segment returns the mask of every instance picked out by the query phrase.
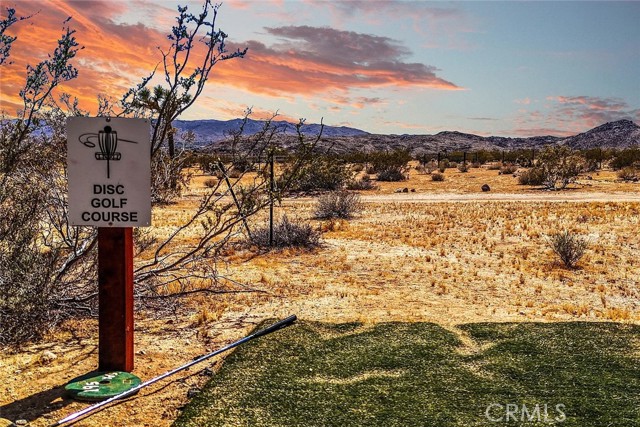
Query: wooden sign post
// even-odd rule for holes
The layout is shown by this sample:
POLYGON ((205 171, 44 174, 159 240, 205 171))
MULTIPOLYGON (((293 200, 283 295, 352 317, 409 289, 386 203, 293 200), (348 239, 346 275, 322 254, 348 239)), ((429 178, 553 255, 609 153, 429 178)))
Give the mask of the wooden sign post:
POLYGON ((133 268, 133 227, 149 226, 151 221, 149 120, 141 119, 72 117, 67 120, 69 199, 69 216, 71 225, 92 226, 98 227, 99 346, 99 371, 132 371, 134 367, 133 268))
POLYGON ((99 297, 99 371, 121 371, 132 372, 134 365, 133 272, 133 229, 129 227, 107 228, 102 226, 98 231, 98 275, 99 297))

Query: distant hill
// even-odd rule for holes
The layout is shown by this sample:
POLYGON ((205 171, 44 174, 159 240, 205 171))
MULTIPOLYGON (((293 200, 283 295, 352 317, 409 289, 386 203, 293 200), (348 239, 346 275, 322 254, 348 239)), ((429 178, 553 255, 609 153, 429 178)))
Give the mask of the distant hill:
MULTIPOLYGON (((227 120, 229 121, 211 120, 197 120, 193 121, 177 120, 172 123, 180 132, 192 131, 195 135, 196 145, 207 145, 213 143, 217 143, 228 139, 231 132, 237 131, 243 123, 241 119, 227 120)), ((369 135, 369 133, 358 129, 346 127, 325 126, 323 132, 323 137, 347 137, 369 135)), ((273 121, 272 124, 277 127, 279 134, 291 136, 296 135, 296 125, 285 121, 273 121)), ((264 126, 264 121, 253 120, 249 119, 245 125, 244 130, 244 135, 253 135, 261 131, 264 126)), ((317 124, 305 124, 302 129, 304 135, 317 135, 320 130, 321 125, 317 124)))
MULTIPOLYGON (((495 136, 486 137, 454 131, 445 131, 432 135, 388 135, 372 134, 356 128, 325 126, 322 134, 321 147, 329 147, 336 152, 367 152, 383 150, 408 149, 415 155, 440 151, 512 150, 519 149, 536 149, 553 144, 563 144, 575 149, 602 148, 623 148, 640 145, 640 126, 629 120, 622 120, 607 123, 583 133, 565 138, 550 136, 537 136, 525 138, 515 138, 495 136)), ((242 120, 236 119, 227 121, 211 120, 175 121, 174 125, 180 133, 191 130, 195 135, 195 147, 209 146, 222 148, 222 142, 228 139, 230 132, 239 129, 242 120)), ((279 142, 286 146, 292 143, 296 133, 294 124, 283 121, 273 122, 279 129, 279 142)), ((264 125, 263 121, 249 120, 245 126, 245 135, 252 135, 261 130, 264 125)), ((319 132, 320 125, 316 124, 303 125, 303 134, 313 136, 319 132)))
POLYGON ((621 120, 607 123, 580 134, 564 139, 562 143, 574 149, 603 148, 625 148, 640 144, 640 126, 629 120, 621 120))

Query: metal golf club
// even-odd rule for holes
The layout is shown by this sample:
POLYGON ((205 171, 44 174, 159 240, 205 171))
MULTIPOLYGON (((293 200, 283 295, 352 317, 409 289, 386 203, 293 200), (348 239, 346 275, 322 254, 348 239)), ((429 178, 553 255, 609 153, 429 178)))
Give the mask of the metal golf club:
POLYGON ((133 395, 143 388, 148 386, 168 377, 219 354, 229 350, 256 338, 269 334, 290 325, 297 320, 296 315, 292 315, 268 327, 208 354, 199 357, 190 362, 163 374, 146 381, 135 387, 127 391, 117 395, 72 414, 62 419, 51 425, 53 427, 76 422, 99 409, 117 400, 133 395))

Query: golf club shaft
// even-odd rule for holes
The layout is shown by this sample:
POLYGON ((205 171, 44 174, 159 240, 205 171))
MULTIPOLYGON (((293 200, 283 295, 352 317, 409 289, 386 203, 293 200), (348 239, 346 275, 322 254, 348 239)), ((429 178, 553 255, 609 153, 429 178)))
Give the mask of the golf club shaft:
POLYGON ((253 339, 269 334, 292 324, 298 318, 294 315, 291 316, 253 334, 247 336, 241 339, 215 351, 199 357, 188 363, 144 382, 129 390, 100 402, 68 416, 56 422, 52 427, 58 426, 80 420, 84 416, 93 412, 115 401, 132 395, 136 393, 141 389, 170 376, 217 355, 236 347, 253 339))

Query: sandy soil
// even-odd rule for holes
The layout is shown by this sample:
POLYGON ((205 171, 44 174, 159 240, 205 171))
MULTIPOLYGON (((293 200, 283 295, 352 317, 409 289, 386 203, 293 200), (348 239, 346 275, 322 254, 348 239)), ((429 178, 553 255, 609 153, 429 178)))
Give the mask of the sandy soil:
MULTIPOLYGON (((265 318, 282 318, 295 313, 301 318, 331 322, 430 321, 457 331, 456 325, 471 322, 541 321, 550 322, 574 320, 640 322, 640 263, 636 260, 640 244, 638 233, 640 208, 640 185, 615 183, 611 173, 602 173, 598 181, 563 192, 544 192, 513 185, 514 177, 497 176, 494 171, 479 170, 466 175, 448 171, 448 187, 430 181, 428 176, 413 175, 409 183, 382 183, 379 190, 363 193, 365 211, 352 221, 329 224, 315 221, 316 226, 326 228, 323 248, 310 252, 292 250, 257 256, 242 250, 228 253, 222 273, 248 284, 261 292, 193 298, 180 314, 161 319, 141 313, 136 314, 136 366, 133 373, 145 381, 242 337, 265 318), (544 246, 545 232, 560 227, 571 228, 591 239, 591 250, 578 270, 564 270, 544 246), (493 191, 484 194, 477 189, 484 182, 490 182, 493 191), (399 186, 417 189, 414 193, 395 193, 399 186)), ((71 379, 97 368, 97 325, 94 320, 68 321, 43 343, 25 347, 18 352, 4 352, 0 358, 0 418, 28 420, 30 426, 46 426, 88 405, 65 398, 63 386, 71 379)), ((205 367, 219 368, 222 359, 218 358, 143 390, 140 394, 79 422, 77 426, 169 426, 187 400, 187 393, 202 386, 210 377, 202 373, 205 367)), ((288 199, 278 210, 309 221, 313 214, 313 198, 288 199)), ((206 178, 196 176, 192 197, 203 191, 198 185, 206 178)), ((166 210, 183 211, 188 203, 166 210)))

